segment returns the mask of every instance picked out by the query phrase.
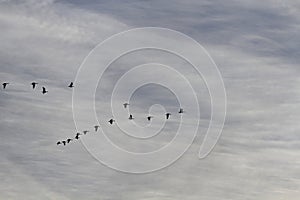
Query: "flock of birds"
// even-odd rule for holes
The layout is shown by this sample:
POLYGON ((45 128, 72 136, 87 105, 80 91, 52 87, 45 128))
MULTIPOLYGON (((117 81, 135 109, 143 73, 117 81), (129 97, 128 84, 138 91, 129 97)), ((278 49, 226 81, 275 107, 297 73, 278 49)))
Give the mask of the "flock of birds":
MULTIPOLYGON (((77 132, 74 138, 68 138, 64 140, 58 141, 57 141, 56 145, 63 145, 65 146, 74 140, 79 140, 81 135, 85 135, 89 132, 90 132, 89 130, 85 130, 81 133, 77 132)), ((7 88, 10 83, 8 82, 4 82, 3 84, 2 82, 3 90, 4 90, 7 88)), ((38 84, 37 82, 31 82, 32 89, 36 89, 36 88, 38 84)), ((42 94, 44 94, 48 93, 48 91, 44 86, 40 89, 42 89, 42 94)), ((123 106, 126 110, 128 108, 130 104, 127 102, 123 104, 123 106)), ((165 113, 165 116, 168 121, 169 117, 170 119, 171 113, 167 112, 169 113, 165 113)), ((95 132, 97 132, 100 127, 99 125, 95 125, 94 128, 95 132)), ((73 88, 74 87, 74 83, 72 81, 68 86, 69 88, 73 88)), ((112 125, 115 121, 114 119, 111 119, 107 122, 112 125)), ((147 119, 149 122, 150 120, 155 117, 149 115, 148 117, 147 115, 147 119)), ((184 113, 184 112, 183 108, 180 108, 178 112, 180 114, 184 113)), ((132 114, 130 114, 128 118, 129 120, 133 120, 134 118, 132 114)))
MULTIPOLYGON (((74 138, 69 138, 65 140, 59 141, 55 144, 60 145, 64 145, 64 146, 68 144, 72 141, 75 140, 79 140, 81 135, 86 135, 89 131, 90 130, 85 130, 81 133, 77 132, 74 138)), ((95 125, 94 128, 95 132, 97 132, 100 127, 99 125, 95 125)), ((165 113, 166 119, 169 119, 171 115, 171 113, 165 113)), ((112 125, 115 121, 114 119, 111 119, 107 122, 112 125)), ((126 109, 130 104, 126 102, 126 103, 123 104, 124 108, 126 109)), ((134 118, 132 114, 130 114, 128 118, 129 120, 133 120, 134 118)), ((152 121, 150 120, 155 117, 152 116, 147 116, 147 120, 150 121, 152 121)), ((184 113, 184 111, 181 107, 178 112, 180 114, 184 113)))
MULTIPOLYGON (((3 84, 2 82, 3 89, 6 89, 10 83, 8 82, 4 82, 3 84)), ((37 82, 31 82, 32 89, 35 89, 38 84, 37 82)), ((43 85, 41 93, 44 94, 48 93, 48 91, 43 85)), ((68 86, 69 88, 73 88, 74 86, 73 82, 71 82, 68 86)))

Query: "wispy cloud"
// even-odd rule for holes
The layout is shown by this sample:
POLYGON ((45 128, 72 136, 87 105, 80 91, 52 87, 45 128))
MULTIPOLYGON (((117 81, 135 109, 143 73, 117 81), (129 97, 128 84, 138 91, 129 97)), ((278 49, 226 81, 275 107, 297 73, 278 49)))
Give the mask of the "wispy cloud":
MULTIPOLYGON (((299 171, 299 127, 300 111, 299 92, 300 74, 298 65, 299 61, 299 3, 292 1, 269 0, 265 1, 181 1, 170 2, 158 1, 97 1, 27 1, 23 3, 16 1, 1 1, 0 14, 0 81, 8 81, 12 83, 7 91, 0 90, 0 129, 1 133, 0 152, 0 198, 7 199, 131 199, 271 199, 297 199, 299 195, 300 178, 299 171), (216 62, 222 74, 227 92, 228 104, 227 119, 222 137, 213 153, 207 159, 197 160, 197 154, 202 136, 198 136, 191 148, 175 165, 155 173, 139 176, 119 173, 102 166, 87 153, 81 143, 75 143, 63 149, 56 148, 55 140, 73 136, 75 130, 71 110, 71 90, 66 89, 67 84, 73 80, 82 61, 94 46, 111 35, 130 28, 141 26, 158 26, 170 28, 180 31, 198 40, 210 53, 216 62), (29 83, 34 80, 48 87, 49 93, 46 97, 41 95, 39 90, 33 91, 29 83)), ((195 74, 187 66, 176 58, 149 51, 141 54, 135 53, 122 58, 108 69, 102 83, 97 91, 102 94, 97 96, 97 111, 103 121, 110 117, 106 109, 111 87, 128 68, 156 57, 160 61, 169 63, 186 73, 203 92, 201 102, 204 119, 209 119, 210 106, 207 92, 202 81, 194 78, 195 74)), ((132 111, 137 112, 147 111, 147 106, 158 100, 162 102, 172 99, 172 95, 152 85, 145 90, 137 91, 133 98, 138 106, 134 107, 132 111), (168 98, 159 98, 163 92, 168 98)), ((119 138, 117 128, 109 129, 104 125, 105 130, 111 130, 113 140, 131 149, 130 144, 123 144, 123 137, 119 138)), ((146 148, 156 147, 170 139, 170 135, 163 135, 146 148)), ((167 134, 177 126, 171 123, 166 129, 167 134)), ((178 109, 175 101, 170 104, 168 109, 178 109)), ((144 148, 143 144, 132 148, 135 150, 144 148)))

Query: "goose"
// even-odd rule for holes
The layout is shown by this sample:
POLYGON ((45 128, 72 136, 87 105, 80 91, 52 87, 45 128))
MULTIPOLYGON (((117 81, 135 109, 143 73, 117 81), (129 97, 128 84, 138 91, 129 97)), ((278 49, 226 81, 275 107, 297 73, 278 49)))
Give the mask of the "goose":
POLYGON ((38 83, 36 82, 32 82, 31 84, 33 89, 35 89, 35 88, 38 83))
POLYGON ((79 136, 82 134, 78 133, 77 133, 75 137, 75 139, 79 140, 77 139, 81 138, 79 136))
POLYGON ((149 116, 147 117, 148 121, 152 121, 151 120, 153 117, 154 116, 149 116))
POLYGON ((100 126, 99 125, 95 125, 94 128, 95 128, 95 132, 99 131, 98 130, 99 127, 100 129, 100 126))
POLYGON ((112 123, 116 121, 114 119, 110 119, 108 122, 111 124, 114 124, 112 123))
POLYGON ((73 140, 69 138, 68 140, 67 138, 67 143, 69 143, 73 140))
POLYGON ((74 86, 73 82, 71 82, 68 87, 71 88, 75 87, 74 86))
POLYGON ((166 113, 165 116, 166 114, 166 119, 170 119, 169 118, 171 114, 172 113, 166 113))
POLYGON ((180 108, 178 113, 182 114, 183 112, 184 114, 184 110, 181 108, 180 108))
POLYGON ((5 82, 1 85, 3 85, 3 89, 7 88, 5 87, 10 83, 6 82, 5 82))
POLYGON ((86 130, 82 132, 85 134, 83 135, 85 135, 90 131, 86 130))
POLYGON ((45 87, 42 87, 42 93, 44 94, 48 93, 48 92, 45 87))
POLYGON ((126 109, 130 104, 126 102, 126 103, 123 104, 124 108, 126 109))
POLYGON ((130 114, 128 119, 131 120, 133 120, 134 119, 132 115, 133 114, 130 114))

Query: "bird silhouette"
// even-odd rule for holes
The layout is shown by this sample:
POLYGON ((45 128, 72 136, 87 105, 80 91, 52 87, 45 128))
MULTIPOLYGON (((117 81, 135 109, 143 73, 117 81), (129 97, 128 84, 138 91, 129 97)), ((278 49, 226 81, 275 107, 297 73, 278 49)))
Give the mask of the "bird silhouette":
POLYGON ((94 128, 95 128, 95 132, 99 131, 98 130, 99 127, 100 129, 100 126, 99 125, 95 125, 94 128))
POLYGON ((59 141, 55 144, 60 145, 62 143, 59 141))
POLYGON ((42 93, 45 94, 48 92, 45 87, 42 87, 42 93))
POLYGON ((112 123, 116 121, 114 119, 110 119, 108 122, 111 124, 114 124, 112 123))
POLYGON ((65 146, 66 145, 66 141, 62 141, 63 145, 65 146))
POLYGON ((35 89, 35 88, 38 83, 36 82, 32 82, 31 84, 33 89, 35 89))
POLYGON ((75 87, 74 86, 73 82, 71 82, 68 87, 71 88, 75 87))
POLYGON ((124 108, 126 109, 130 104, 126 102, 126 103, 123 104, 124 108))
POLYGON ((4 90, 9 83, 8 82, 4 82, 5 83, 2 83, 3 88, 4 90))
POLYGON ((75 137, 75 139, 79 140, 77 139, 81 138, 79 136, 82 134, 78 133, 77 133, 75 137))
POLYGON ((181 108, 180 108, 178 113, 182 114, 183 112, 184 114, 184 110, 181 108))
POLYGON ((73 140, 69 138, 68 140, 67 138, 67 143, 69 143, 73 140))
POLYGON ((83 135, 85 135, 90 131, 86 130, 82 132, 85 134, 83 135))
POLYGON ((130 114, 128 119, 131 120, 133 120, 134 119, 132 115, 133 114, 130 114))
POLYGON ((166 119, 170 119, 169 118, 171 114, 172 113, 166 113, 165 116, 166 114, 166 119))
POLYGON ((151 120, 153 117, 154 116, 149 116, 147 117, 148 121, 152 121, 151 120))

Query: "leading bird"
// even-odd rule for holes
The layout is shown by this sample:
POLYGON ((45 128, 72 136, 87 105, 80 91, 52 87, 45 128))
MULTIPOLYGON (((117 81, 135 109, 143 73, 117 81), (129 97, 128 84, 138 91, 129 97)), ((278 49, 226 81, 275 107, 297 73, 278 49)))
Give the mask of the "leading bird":
POLYGON ((9 83, 8 82, 4 82, 5 83, 2 83, 3 88, 4 90, 9 83))

